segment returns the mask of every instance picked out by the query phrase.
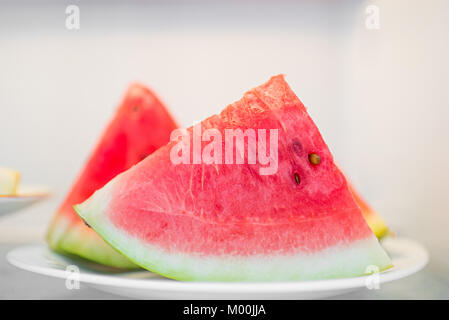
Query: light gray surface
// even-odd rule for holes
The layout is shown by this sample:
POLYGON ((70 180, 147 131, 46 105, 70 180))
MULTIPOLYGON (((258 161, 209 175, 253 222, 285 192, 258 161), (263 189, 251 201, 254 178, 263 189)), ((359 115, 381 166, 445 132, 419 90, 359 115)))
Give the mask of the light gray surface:
POLYGON ((59 279, 36 274, 22 270, 10 264, 6 259, 6 253, 21 244, 0 244, 0 299, 122 299, 124 298, 94 290, 81 283, 79 290, 69 290, 65 288, 65 279, 59 279))
MULTIPOLYGON (((44 276, 21 270, 9 264, 6 260, 6 253, 18 245, 8 244, 0 244, 0 299, 126 299, 126 298, 104 293, 91 288, 81 282, 80 290, 70 290, 66 289, 64 280, 44 276)), ((413 276, 387 284, 382 285, 379 290, 363 290, 353 293, 335 297, 337 299, 449 299, 449 282, 432 273, 429 269, 426 269, 413 276)))

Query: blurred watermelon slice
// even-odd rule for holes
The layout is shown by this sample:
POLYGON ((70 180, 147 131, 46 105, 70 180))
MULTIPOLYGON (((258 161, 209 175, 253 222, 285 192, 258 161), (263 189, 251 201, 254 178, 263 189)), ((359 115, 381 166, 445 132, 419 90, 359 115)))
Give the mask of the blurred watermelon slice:
POLYGON ((385 222, 382 218, 365 200, 358 192, 352 184, 348 180, 348 185, 351 192, 355 200, 359 206, 361 210, 363 215, 369 226, 376 236, 380 239, 389 234, 390 232, 385 222))
POLYGON ((260 175, 261 164, 173 164, 170 157, 171 150, 178 142, 172 141, 129 170, 117 176, 80 205, 75 206, 76 212, 110 244, 140 266, 168 277, 181 280, 218 281, 273 281, 323 279, 363 275, 372 264, 383 270, 391 266, 391 261, 368 226, 351 194, 345 178, 334 163, 332 155, 302 103, 291 90, 282 76, 276 76, 266 83, 246 93, 242 99, 232 104, 219 114, 211 117, 200 123, 203 131, 214 128, 224 136, 224 129, 277 129, 279 134, 278 145, 278 171, 271 175, 260 175))
POLYGON ((119 268, 136 268, 138 267, 107 244, 77 216, 72 206, 85 200, 96 190, 102 187, 119 173, 126 170, 137 163, 169 141, 170 133, 178 126, 172 117, 159 99, 147 88, 139 84, 132 84, 128 90, 120 106, 98 142, 96 147, 76 180, 61 206, 57 211, 52 221, 47 234, 47 240, 52 249, 62 253, 73 254, 106 265, 119 268))

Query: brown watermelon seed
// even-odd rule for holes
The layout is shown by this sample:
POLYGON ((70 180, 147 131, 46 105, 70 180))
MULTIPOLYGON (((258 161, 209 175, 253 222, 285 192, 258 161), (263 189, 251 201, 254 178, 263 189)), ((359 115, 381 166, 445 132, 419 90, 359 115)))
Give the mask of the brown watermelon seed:
POLYGON ((91 226, 84 220, 83 219, 84 224, 88 227, 91 228, 91 226))
POLYGON ((295 180, 298 185, 300 184, 300 178, 299 174, 295 172, 294 174, 295 180))
POLYGON ((321 160, 321 158, 318 154, 312 153, 311 152, 308 156, 309 161, 314 165, 316 165, 320 164, 321 160))

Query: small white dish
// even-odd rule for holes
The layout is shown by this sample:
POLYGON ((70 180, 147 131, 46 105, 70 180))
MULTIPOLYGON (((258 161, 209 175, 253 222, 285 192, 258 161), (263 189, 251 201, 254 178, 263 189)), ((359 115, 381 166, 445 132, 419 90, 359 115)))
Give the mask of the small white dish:
POLYGON ((26 185, 24 186, 20 186, 17 194, 13 195, 0 195, 0 216, 22 209, 31 205, 51 195, 47 188, 36 186, 26 185))
POLYGON ((330 297, 349 292, 366 288, 373 285, 386 283, 406 277, 421 270, 428 263, 428 254, 425 248, 415 241, 404 238, 389 238, 383 241, 383 245, 390 255, 395 267, 381 273, 359 277, 327 280, 294 282, 265 282, 261 283, 245 282, 182 282, 164 278, 148 271, 144 271, 117 273, 97 266, 78 260, 73 260, 54 253, 44 245, 29 245, 16 248, 7 254, 7 258, 10 263, 20 268, 33 272, 59 278, 76 280, 103 291, 127 297, 143 299, 282 299, 313 299, 330 297), (73 274, 77 269, 79 273, 73 274))

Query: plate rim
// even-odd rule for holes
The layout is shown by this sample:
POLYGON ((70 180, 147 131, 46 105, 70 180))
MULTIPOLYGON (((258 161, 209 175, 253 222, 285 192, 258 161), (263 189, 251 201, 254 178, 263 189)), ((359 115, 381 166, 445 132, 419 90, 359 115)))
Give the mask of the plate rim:
MULTIPOLYGON (((329 291, 351 289, 365 287, 367 279, 372 275, 348 278, 302 281, 268 282, 190 282, 177 281, 172 279, 136 279, 113 276, 105 274, 94 274, 81 271, 79 275, 79 281, 87 284, 136 289, 159 290, 176 292, 180 291, 211 292, 228 293, 237 291, 240 293, 260 293, 264 291, 272 293, 314 292, 319 291, 329 291)), ((379 283, 381 284, 407 277, 423 269, 427 264, 429 259, 429 255, 425 247, 421 244, 411 239, 402 237, 396 237, 385 240, 396 242, 404 242, 415 249, 417 254, 414 255, 415 260, 415 264, 406 268, 398 268, 394 267, 379 273, 379 283)), ((49 267, 41 266, 34 266, 17 259, 16 255, 24 250, 45 250, 49 253, 62 257, 67 261, 67 258, 52 251, 44 244, 29 244, 14 248, 6 254, 6 258, 11 264, 21 269, 40 274, 52 277, 67 279, 67 271, 49 267)), ((137 272, 147 272, 145 271, 131 271, 123 274, 131 274, 137 272)))

